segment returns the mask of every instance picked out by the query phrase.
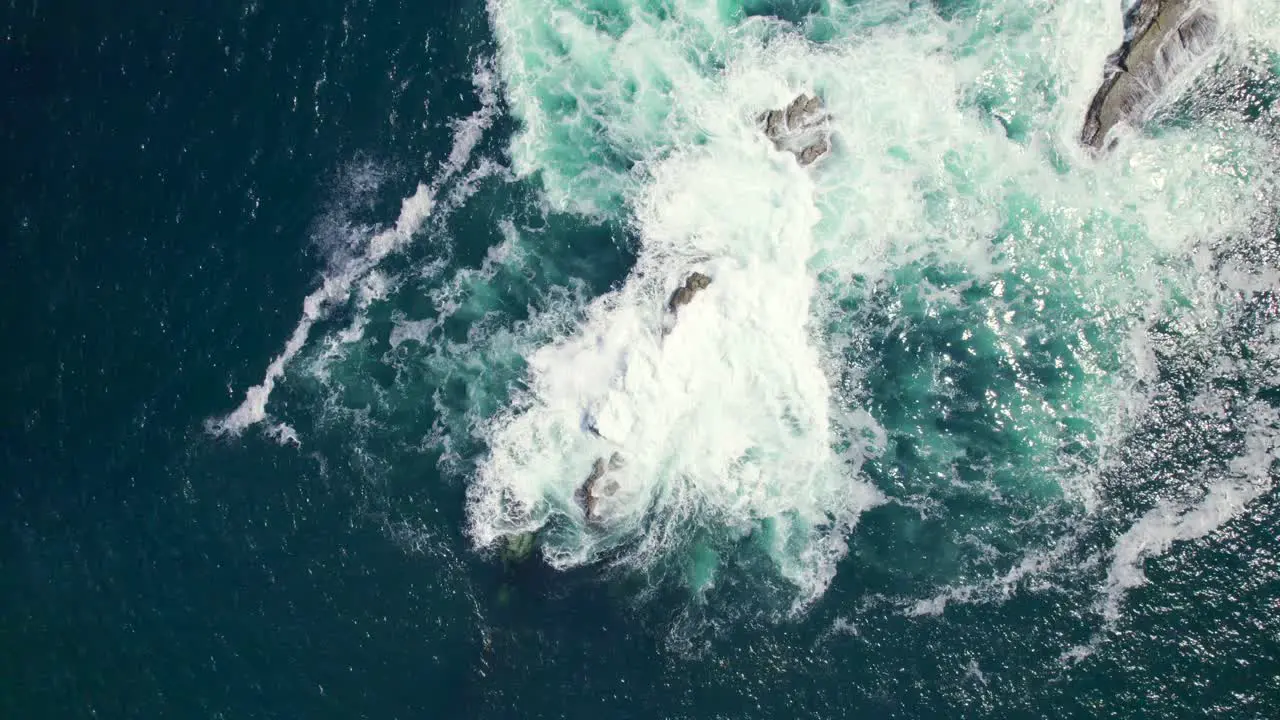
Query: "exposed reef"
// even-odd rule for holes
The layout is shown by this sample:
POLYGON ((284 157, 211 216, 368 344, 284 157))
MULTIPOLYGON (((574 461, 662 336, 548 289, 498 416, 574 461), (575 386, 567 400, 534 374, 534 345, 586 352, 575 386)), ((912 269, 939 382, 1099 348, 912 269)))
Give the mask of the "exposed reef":
POLYGON ((620 488, 616 480, 610 479, 602 485, 601 481, 611 471, 619 469, 625 464, 620 454, 616 452, 611 455, 607 464, 603 457, 597 458, 594 463, 591 472, 575 494, 575 498, 583 508, 588 521, 594 522, 599 519, 597 504, 600 499, 610 497, 620 488))
POLYGON ((757 122, 777 149, 791 152, 802 166, 807 166, 829 153, 831 146, 830 141, 829 116, 820 97, 801 93, 785 108, 766 111, 757 116, 757 122))
POLYGON ((668 302, 668 309, 672 312, 676 312, 678 308, 688 304, 698 292, 708 287, 711 281, 710 277, 702 273, 695 271, 688 276, 683 284, 674 291, 668 302))
POLYGON ((1138 125, 1147 120, 1169 85, 1215 45, 1220 32, 1220 23, 1212 3, 1202 0, 1141 0, 1125 14, 1125 42, 1108 59, 1103 82, 1089 106, 1081 134, 1081 142, 1096 149, 1114 147, 1115 139, 1109 139, 1112 129, 1121 124, 1138 125))

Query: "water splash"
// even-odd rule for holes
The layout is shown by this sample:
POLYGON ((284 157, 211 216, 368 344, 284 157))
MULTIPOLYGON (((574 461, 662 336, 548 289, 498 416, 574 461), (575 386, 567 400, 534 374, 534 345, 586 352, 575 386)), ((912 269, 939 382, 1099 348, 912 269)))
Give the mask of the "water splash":
MULTIPOLYGON (((459 124, 451 160, 428 188, 437 215, 474 209, 497 240, 471 267, 446 258, 398 275, 370 265, 338 284, 332 304, 353 306, 353 322, 320 342, 310 368, 329 390, 327 421, 345 429, 353 420, 439 455, 444 468, 467 483, 469 536, 481 550, 536 532, 541 556, 558 569, 604 562, 658 584, 672 578, 702 602, 748 573, 762 596, 782 577, 790 611, 809 609, 851 564, 894 578, 888 606, 912 616, 944 613, 956 605, 1001 602, 1023 591, 1071 586, 1070 597, 1111 618, 1145 561, 1246 511, 1266 472, 1189 493, 1186 478, 1220 478, 1200 465, 1136 493, 1124 480, 1154 473, 1158 460, 1132 453, 1178 389, 1165 376, 1214 372, 1181 366, 1169 345, 1220 358, 1242 298, 1268 290, 1274 261, 1222 262, 1229 249, 1274 235, 1276 137, 1231 107, 1201 107, 1194 123, 1157 120, 1102 157, 1077 144, 1083 114, 1123 30, 1117 2, 989 2, 940 13, 893 3, 815 4, 779 19, 759 4, 495 0, 488 6, 500 48, 483 107, 496 107, 496 78, 519 126, 511 145, 511 167, 470 157, 492 114, 459 124), (803 93, 818 93, 831 113, 832 155, 806 169, 768 143, 755 118, 803 93), (624 250, 565 243, 566 215, 625 231, 624 250), (696 271, 711 282, 673 313, 668 298, 696 271), (581 494, 598 461, 604 468, 589 518, 581 494), (594 251, 627 267, 593 277, 594 251), (372 338, 365 319, 379 311, 388 319, 372 338)), ((1206 83, 1237 62, 1266 73, 1267 44, 1238 3, 1225 7, 1225 50, 1206 83)), ((306 343, 313 321, 305 311, 299 346, 287 345, 236 428, 264 419, 271 386, 306 343)), ((1236 357, 1232 372, 1266 375, 1236 357)))
POLYGON ((1073 140, 1111 39, 1097 25, 1119 27, 1119 15, 1072 3, 1001 7, 1002 24, 916 12, 887 26, 827 24, 830 36, 816 44, 775 19, 708 12, 698 4, 604 9, 561 1, 551 10, 516 0, 492 4, 504 80, 522 129, 512 149, 519 174, 537 174, 554 206, 591 215, 628 211, 641 250, 623 286, 591 303, 581 327, 530 354, 528 388, 511 410, 485 421, 483 435, 490 449, 471 487, 471 534, 482 548, 505 536, 542 530, 546 559, 560 567, 609 558, 619 564, 649 568, 660 557, 691 552, 680 528, 710 524, 733 536, 760 534, 779 571, 797 585, 797 608, 817 598, 830 582, 860 515, 885 499, 977 503, 990 520, 1014 514, 1024 531, 1012 535, 995 524, 948 522, 948 534, 973 535, 1006 564, 1011 542, 1023 564, 993 571, 1005 588, 1042 566, 1017 569, 1062 542, 1064 518, 1097 506, 1097 476, 1142 409, 1151 367, 1139 347, 1144 328, 1163 319, 1171 304, 1198 297, 1196 247, 1249 230, 1264 201, 1255 191, 1272 170, 1260 159, 1272 143, 1240 126, 1211 125, 1133 142, 1116 156, 1093 160, 1073 140), (763 141, 753 118, 803 92, 818 92, 832 113, 835 154, 808 173, 763 141), (623 456, 595 527, 574 499, 596 458, 623 456), (664 300, 694 270, 714 279, 672 322, 664 300))

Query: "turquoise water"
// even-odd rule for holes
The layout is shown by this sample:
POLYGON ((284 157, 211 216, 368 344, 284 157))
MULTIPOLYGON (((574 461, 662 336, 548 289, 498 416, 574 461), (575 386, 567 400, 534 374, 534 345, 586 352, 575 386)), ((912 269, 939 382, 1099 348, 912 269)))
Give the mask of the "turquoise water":
POLYGON ((111 18, 33 5, 10 9, 6 47, 21 96, 6 105, 8 267, 6 447, 4 642, 6 716, 733 717, 1273 716, 1280 703, 1275 536, 1280 342, 1275 116, 1280 8, 1258 0, 1221 3, 1224 32, 1215 50, 1180 79, 1148 122, 1100 157, 1077 144, 1084 111, 1123 32, 1118 2, 802 2, 507 0, 429 8, 379 1, 321 3, 300 12, 251 4, 177 14, 158 6, 111 18), (834 149, 809 168, 768 144, 754 119, 804 91, 823 97, 834 149), (575 498, 597 459, 612 459, 591 519, 575 498), (673 317, 666 299, 695 270, 713 281, 673 317))

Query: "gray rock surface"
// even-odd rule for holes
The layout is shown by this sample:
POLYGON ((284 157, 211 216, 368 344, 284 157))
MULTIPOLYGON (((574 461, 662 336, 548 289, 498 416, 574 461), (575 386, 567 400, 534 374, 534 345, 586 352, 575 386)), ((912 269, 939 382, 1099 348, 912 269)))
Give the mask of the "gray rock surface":
POLYGON ((619 452, 614 452, 610 457, 607 463, 603 457, 596 459, 587 478, 575 494, 575 498, 583 508, 588 521, 595 521, 599 519, 597 511, 597 503, 599 499, 611 497, 620 487, 615 479, 610 479, 602 484, 601 482, 606 476, 609 471, 616 470, 624 466, 625 462, 619 452))
POLYGON ((826 155, 831 150, 828 117, 820 97, 803 93, 798 96, 784 109, 768 110, 757 116, 757 122, 777 149, 792 152, 803 167, 809 165, 826 155))
POLYGON ((829 141, 825 138, 821 138, 803 149, 797 157, 801 166, 806 166, 811 164, 821 157, 828 153, 830 149, 829 141))
POLYGON ((708 287, 711 281, 710 277, 702 273, 695 271, 688 276, 683 284, 674 291, 668 302, 668 307, 673 313, 680 307, 689 303, 698 292, 708 287))
POLYGON ((1141 0, 1126 16, 1126 40, 1109 59, 1103 83, 1095 95, 1086 114, 1080 140, 1086 145, 1098 149, 1115 144, 1107 139, 1112 129, 1122 123, 1137 125, 1145 122, 1169 84, 1214 46, 1219 36, 1221 26, 1212 3, 1208 0, 1141 0))

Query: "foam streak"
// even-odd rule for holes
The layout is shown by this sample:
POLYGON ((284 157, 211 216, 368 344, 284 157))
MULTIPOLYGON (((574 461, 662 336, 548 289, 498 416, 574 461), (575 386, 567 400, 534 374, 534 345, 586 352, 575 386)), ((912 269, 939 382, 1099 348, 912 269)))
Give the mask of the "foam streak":
POLYGON ((1103 615, 1110 623, 1118 620, 1124 596, 1130 590, 1147 583, 1142 567, 1146 560, 1163 556, 1177 543, 1206 537, 1243 512, 1251 502, 1269 492, 1272 487, 1272 467, 1280 458, 1280 413, 1268 408, 1257 412, 1259 416, 1247 433, 1245 453, 1231 462, 1228 478, 1212 484, 1198 503, 1178 507, 1164 500, 1138 519, 1117 541, 1113 550, 1113 559, 1106 579, 1103 615))
MULTIPOLYGON (((267 419, 267 404, 277 382, 283 375, 288 364, 306 345, 313 326, 327 317, 332 308, 347 301, 353 292, 386 257, 406 246, 421 229, 433 210, 439 190, 467 165, 484 132, 491 126, 499 108, 495 77, 490 61, 481 59, 476 65, 472 80, 482 107, 462 120, 454 123, 452 149, 431 184, 418 184, 414 193, 402 201, 400 212, 393 226, 371 237, 362 254, 346 261, 336 273, 324 277, 321 286, 304 299, 301 317, 284 348, 270 363, 262 381, 248 390, 242 403, 227 416, 206 421, 206 430, 215 435, 238 435, 248 428, 267 419)), ((275 425, 268 434, 282 443, 299 444, 296 432, 284 425, 275 425)), ((347 334, 353 339, 362 334, 354 331, 347 334)), ((363 328, 363 323, 358 319, 353 328, 363 328)))

